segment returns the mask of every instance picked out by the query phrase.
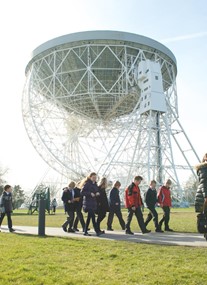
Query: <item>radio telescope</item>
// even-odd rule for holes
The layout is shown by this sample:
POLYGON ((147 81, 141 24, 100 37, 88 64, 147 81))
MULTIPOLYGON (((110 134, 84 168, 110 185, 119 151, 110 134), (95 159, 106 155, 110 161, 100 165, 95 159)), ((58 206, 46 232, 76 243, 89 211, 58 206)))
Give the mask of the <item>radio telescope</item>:
POLYGON ((31 59, 25 68, 26 80, 23 95, 22 108, 24 123, 29 137, 37 151, 50 167, 69 178, 77 180, 86 175, 91 171, 97 172, 99 176, 106 176, 111 180, 120 180, 124 187, 130 182, 134 175, 142 175, 147 183, 154 178, 161 185, 167 177, 174 181, 174 191, 178 191, 177 198, 181 200, 181 179, 179 175, 179 170, 188 170, 194 174, 191 163, 200 161, 178 118, 178 108, 176 82, 177 66, 175 57, 171 51, 163 45, 156 41, 146 37, 130 33, 113 31, 90 31, 71 34, 53 39, 39 46, 33 51, 31 59))

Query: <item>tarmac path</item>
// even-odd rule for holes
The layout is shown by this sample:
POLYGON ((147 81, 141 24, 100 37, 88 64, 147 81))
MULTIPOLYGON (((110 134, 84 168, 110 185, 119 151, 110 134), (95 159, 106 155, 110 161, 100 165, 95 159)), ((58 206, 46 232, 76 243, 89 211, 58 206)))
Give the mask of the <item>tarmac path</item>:
MULTIPOLYGON (((148 234, 136 233, 133 235, 128 235, 123 231, 105 231, 105 233, 98 237, 96 235, 93 231, 90 230, 91 236, 84 236, 82 231, 74 233, 68 233, 63 231, 61 227, 60 228, 52 227, 45 227, 45 236, 50 236, 74 238, 95 238, 114 241, 126 241, 131 242, 151 244, 168 245, 186 246, 197 247, 207 247, 207 242, 202 234, 194 233, 169 232, 160 233, 152 232, 148 234)), ((38 227, 20 226, 14 226, 15 231, 14 234, 38 235, 38 227)), ((7 226, 1 227, 1 232, 9 232, 7 226)))

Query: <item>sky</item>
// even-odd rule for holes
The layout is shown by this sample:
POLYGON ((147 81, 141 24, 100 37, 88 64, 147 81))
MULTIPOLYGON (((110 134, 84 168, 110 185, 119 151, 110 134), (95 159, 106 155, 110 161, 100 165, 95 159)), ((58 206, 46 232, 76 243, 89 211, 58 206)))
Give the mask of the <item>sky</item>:
POLYGON ((178 102, 180 121, 196 151, 201 158, 207 151, 207 145, 205 133, 207 122, 207 94, 206 90, 207 70, 207 0, 147 0, 143 1, 137 0, 86 0, 78 0, 74 1, 68 0, 8 0, 0 2, 0 34, 1 38, 0 53, 0 131, 1 135, 0 142, 0 164, 2 169, 9 169, 5 177, 8 183, 12 185, 18 184, 26 190, 32 190, 41 179, 47 168, 46 164, 35 150, 29 140, 23 124, 21 105, 22 96, 25 80, 25 68, 30 59, 30 54, 36 47, 49 40, 70 33, 94 30, 113 30, 129 32, 147 36, 164 44, 173 52, 177 60, 178 73, 177 78, 178 102))

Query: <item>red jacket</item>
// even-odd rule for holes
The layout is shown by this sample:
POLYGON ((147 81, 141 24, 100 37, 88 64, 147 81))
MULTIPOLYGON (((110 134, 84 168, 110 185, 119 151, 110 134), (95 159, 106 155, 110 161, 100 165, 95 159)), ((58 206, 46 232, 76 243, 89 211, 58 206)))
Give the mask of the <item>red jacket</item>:
POLYGON ((158 203, 162 206, 167 206, 171 207, 172 206, 171 201, 171 194, 170 189, 164 186, 161 186, 158 193, 158 203))
POLYGON ((139 187, 132 183, 132 184, 128 186, 125 190, 125 207, 127 208, 136 207, 136 208, 143 205, 142 199, 141 196, 139 187))

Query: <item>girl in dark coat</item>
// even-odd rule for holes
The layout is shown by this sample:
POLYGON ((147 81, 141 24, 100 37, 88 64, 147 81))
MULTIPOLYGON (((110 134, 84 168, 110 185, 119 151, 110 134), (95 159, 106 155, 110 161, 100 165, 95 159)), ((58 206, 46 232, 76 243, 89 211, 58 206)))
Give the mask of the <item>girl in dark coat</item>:
POLYGON ((96 197, 100 195, 98 189, 98 187, 96 181, 96 173, 92 172, 82 183, 83 187, 81 191, 81 195, 83 196, 83 210, 88 214, 87 216, 86 225, 85 223, 84 235, 89 236, 88 229, 90 222, 92 219, 93 226, 95 231, 98 237, 100 235, 100 231, 99 233, 97 226, 95 219, 95 213, 97 209, 97 202, 96 197))
POLYGON ((207 153, 206 153, 203 158, 202 163, 196 166, 197 173, 199 182, 195 198, 195 211, 201 213, 204 211, 205 212, 207 212, 207 153))
POLYGON ((106 193, 107 184, 107 180, 106 178, 102 178, 100 182, 98 187, 100 195, 101 196, 97 196, 97 212, 96 212, 98 216, 97 219, 97 227, 99 232, 102 233, 106 233, 103 231, 101 231, 100 226, 100 224, 106 216, 106 213, 109 212, 109 208, 108 201, 106 193))
POLYGON ((11 214, 13 210, 12 203, 12 187, 10 185, 6 185, 2 194, 1 201, 1 208, 2 210, 0 218, 0 227, 5 216, 6 215, 7 215, 8 225, 9 231, 12 232, 15 230, 12 227, 12 223, 11 214))

